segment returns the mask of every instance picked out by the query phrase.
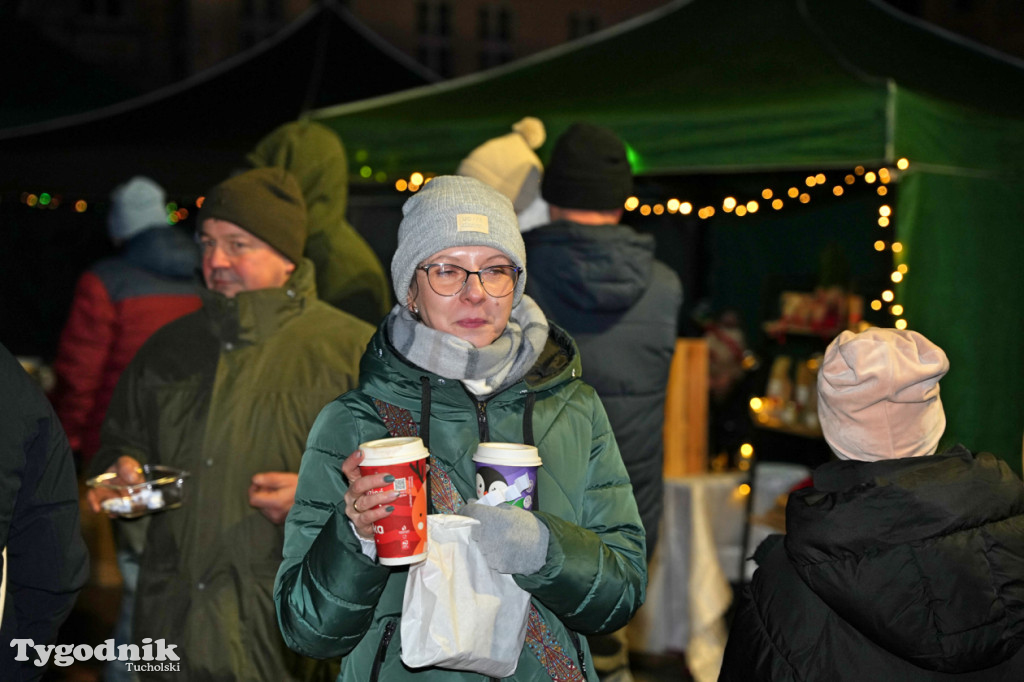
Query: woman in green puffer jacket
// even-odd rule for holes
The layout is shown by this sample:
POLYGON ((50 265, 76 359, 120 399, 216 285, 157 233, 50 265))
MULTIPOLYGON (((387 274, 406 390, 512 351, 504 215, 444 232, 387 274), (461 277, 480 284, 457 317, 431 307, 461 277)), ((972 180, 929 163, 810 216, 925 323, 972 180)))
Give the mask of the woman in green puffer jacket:
POLYGON ((393 435, 419 435, 430 449, 432 511, 467 514, 481 521, 482 550, 493 569, 508 573, 532 596, 529 629, 515 674, 509 680, 597 680, 583 635, 612 631, 626 624, 645 597, 645 537, 627 474, 603 407, 592 388, 582 381, 578 353, 570 336, 547 321, 531 298, 523 296, 525 253, 511 201, 472 177, 437 177, 406 202, 391 272, 400 304, 384 320, 361 361, 360 387, 327 405, 313 426, 301 466, 295 504, 287 520, 284 554, 274 593, 284 639, 297 652, 317 658, 344 656, 340 680, 481 680, 484 675, 433 668, 409 669, 401 663, 400 619, 408 569, 377 563, 371 525, 389 514, 393 492, 369 492, 384 485, 383 475, 360 475, 358 443, 393 435), (538 478, 540 508, 536 511, 468 504, 475 493, 474 449, 480 441, 535 443, 543 461, 538 478))

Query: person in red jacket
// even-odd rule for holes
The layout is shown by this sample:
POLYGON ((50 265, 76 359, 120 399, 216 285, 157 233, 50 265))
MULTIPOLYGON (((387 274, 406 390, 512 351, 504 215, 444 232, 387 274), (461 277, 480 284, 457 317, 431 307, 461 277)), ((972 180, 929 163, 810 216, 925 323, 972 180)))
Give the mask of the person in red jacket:
POLYGON ((163 325, 201 307, 194 277, 199 264, 197 246, 184 234, 168 223, 164 190, 151 179, 138 175, 114 190, 108 220, 108 232, 114 244, 121 247, 117 255, 97 261, 78 281, 68 320, 62 331, 54 367, 57 378, 53 402, 72 448, 85 466, 99 446, 99 431, 114 388, 122 371, 149 336, 163 325))

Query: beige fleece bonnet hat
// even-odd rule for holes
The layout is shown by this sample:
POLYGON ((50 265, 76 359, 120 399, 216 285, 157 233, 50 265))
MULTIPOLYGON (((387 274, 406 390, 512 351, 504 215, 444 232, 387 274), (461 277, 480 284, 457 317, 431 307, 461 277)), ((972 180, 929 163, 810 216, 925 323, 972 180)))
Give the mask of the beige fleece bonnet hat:
POLYGON ((866 461, 933 455, 947 424, 939 394, 939 381, 950 368, 944 351, 918 332, 884 328, 870 328, 860 333, 844 331, 827 347, 818 376, 818 413, 824 437, 839 458, 866 461))

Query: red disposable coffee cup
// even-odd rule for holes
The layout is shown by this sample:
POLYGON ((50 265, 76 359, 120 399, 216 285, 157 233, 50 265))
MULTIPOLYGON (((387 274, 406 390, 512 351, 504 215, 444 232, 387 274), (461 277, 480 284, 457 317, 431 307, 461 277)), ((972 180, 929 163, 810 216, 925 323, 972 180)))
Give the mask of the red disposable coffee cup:
POLYGON ((427 543, 427 459, 429 452, 419 437, 394 437, 361 443, 359 447, 365 457, 360 467, 362 475, 391 474, 394 478, 393 482, 369 492, 374 493, 395 490, 401 493, 391 504, 395 509, 390 515, 376 522, 374 526, 374 535, 379 562, 384 565, 401 565, 414 563, 425 559, 427 543))

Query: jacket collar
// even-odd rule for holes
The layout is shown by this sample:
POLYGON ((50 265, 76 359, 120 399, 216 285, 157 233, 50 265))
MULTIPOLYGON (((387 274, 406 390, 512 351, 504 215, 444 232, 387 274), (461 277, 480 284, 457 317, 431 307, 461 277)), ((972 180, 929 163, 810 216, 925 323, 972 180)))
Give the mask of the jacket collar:
POLYGON ((315 274, 312 262, 305 258, 282 287, 241 292, 231 298, 205 288, 200 291, 204 310, 212 332, 221 342, 240 345, 259 344, 274 334, 287 322, 301 313, 309 302, 316 300, 315 274))

